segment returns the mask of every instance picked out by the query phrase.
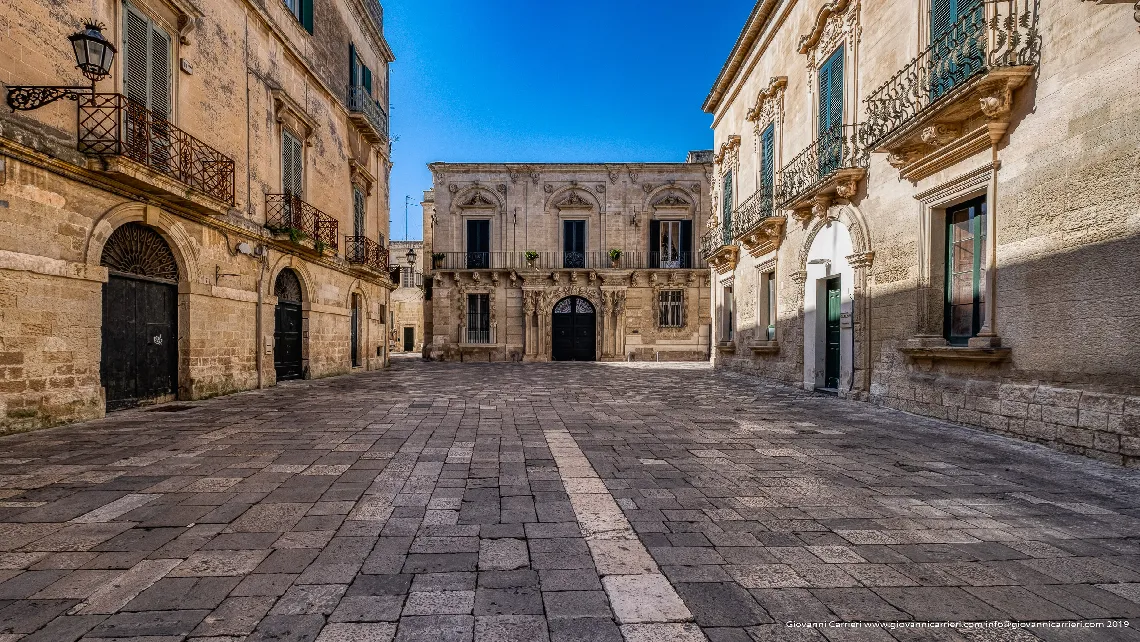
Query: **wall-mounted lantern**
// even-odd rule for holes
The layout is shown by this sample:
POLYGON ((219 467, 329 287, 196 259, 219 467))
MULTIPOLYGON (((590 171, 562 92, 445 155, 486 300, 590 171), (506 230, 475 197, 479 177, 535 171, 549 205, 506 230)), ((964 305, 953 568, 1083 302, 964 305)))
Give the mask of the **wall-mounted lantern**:
POLYGON ((12 86, 8 88, 7 103, 12 110, 34 110, 63 98, 78 100, 79 96, 94 94, 96 82, 110 75, 112 63, 117 50, 102 34, 103 25, 93 20, 85 24, 83 30, 69 36, 72 45, 78 68, 91 82, 91 86, 12 86))

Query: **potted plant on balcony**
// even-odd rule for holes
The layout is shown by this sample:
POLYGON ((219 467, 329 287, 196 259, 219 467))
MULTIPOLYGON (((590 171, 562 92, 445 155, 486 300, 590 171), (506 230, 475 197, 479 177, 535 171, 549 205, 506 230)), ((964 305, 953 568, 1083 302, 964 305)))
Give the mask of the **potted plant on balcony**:
POLYGON ((616 269, 620 266, 620 262, 623 252, 621 249, 614 248, 609 250, 608 254, 610 259, 612 268, 616 269))
POLYGON ((436 252, 431 255, 432 261, 432 269, 438 269, 442 267, 446 256, 443 252, 436 252))
POLYGON ((326 250, 329 246, 325 241, 317 238, 314 242, 314 249, 318 254, 323 256, 326 250))
POLYGON ((539 257, 539 252, 530 250, 532 251, 526 251, 524 255, 529 268, 535 268, 537 261, 539 257))

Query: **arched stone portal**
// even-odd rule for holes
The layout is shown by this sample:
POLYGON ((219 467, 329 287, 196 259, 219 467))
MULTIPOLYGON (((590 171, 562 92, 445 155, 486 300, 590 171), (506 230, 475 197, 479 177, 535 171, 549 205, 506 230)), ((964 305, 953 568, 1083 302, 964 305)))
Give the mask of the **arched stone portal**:
POLYGON ((102 249, 100 263, 109 270, 108 282, 103 286, 101 364, 100 373, 108 411, 132 407, 146 402, 159 401, 176 396, 178 381, 178 292, 179 269, 174 253, 162 235, 152 227, 136 222, 128 222, 113 230, 102 249))
POLYGON ((304 372, 304 352, 303 347, 304 331, 303 290, 298 274, 290 268, 284 268, 278 274, 274 282, 274 295, 278 298, 275 310, 274 341, 274 364, 277 381, 303 378, 304 372))

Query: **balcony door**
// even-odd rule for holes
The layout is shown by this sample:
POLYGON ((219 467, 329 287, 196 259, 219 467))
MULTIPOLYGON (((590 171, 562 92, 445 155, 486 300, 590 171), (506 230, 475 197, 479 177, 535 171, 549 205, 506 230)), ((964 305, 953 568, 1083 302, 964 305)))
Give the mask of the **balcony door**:
POLYGON ((467 256, 466 263, 468 269, 485 269, 490 267, 490 220, 467 220, 466 225, 466 248, 467 256))
POLYGON ((128 99, 126 125, 127 135, 125 155, 169 175, 174 172, 180 159, 170 131, 172 100, 172 38, 146 15, 129 5, 125 5, 123 90, 128 99))
POLYGON ((931 54, 929 63, 930 100, 934 101, 949 92, 982 69, 985 62, 984 47, 985 8, 982 0, 931 0, 930 19, 931 54))
POLYGON ((843 139, 844 79, 844 47, 839 47, 819 69, 818 138, 819 179, 825 178, 838 169, 842 161, 843 139))
POLYGON ((565 220, 563 224, 563 268, 584 268, 586 263, 585 259, 586 245, 586 220, 565 220))
POLYGON ((683 269, 690 268, 692 263, 692 221, 687 220, 661 221, 650 221, 650 243, 651 250, 649 267, 653 268, 676 269, 683 269))

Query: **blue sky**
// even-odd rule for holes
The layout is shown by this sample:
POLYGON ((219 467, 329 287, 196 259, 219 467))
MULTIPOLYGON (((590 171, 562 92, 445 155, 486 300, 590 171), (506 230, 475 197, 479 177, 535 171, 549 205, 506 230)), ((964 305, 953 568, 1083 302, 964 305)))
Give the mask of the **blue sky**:
POLYGON ((404 239, 404 196, 411 195, 408 237, 421 239, 422 217, 418 204, 432 180, 426 165, 431 162, 682 162, 688 150, 712 148, 711 117, 700 108, 754 3, 750 0, 715 3, 696 0, 581 0, 572 4, 539 0, 384 0, 386 35, 397 58, 391 69, 391 130, 394 137, 391 199, 392 239, 404 239))

